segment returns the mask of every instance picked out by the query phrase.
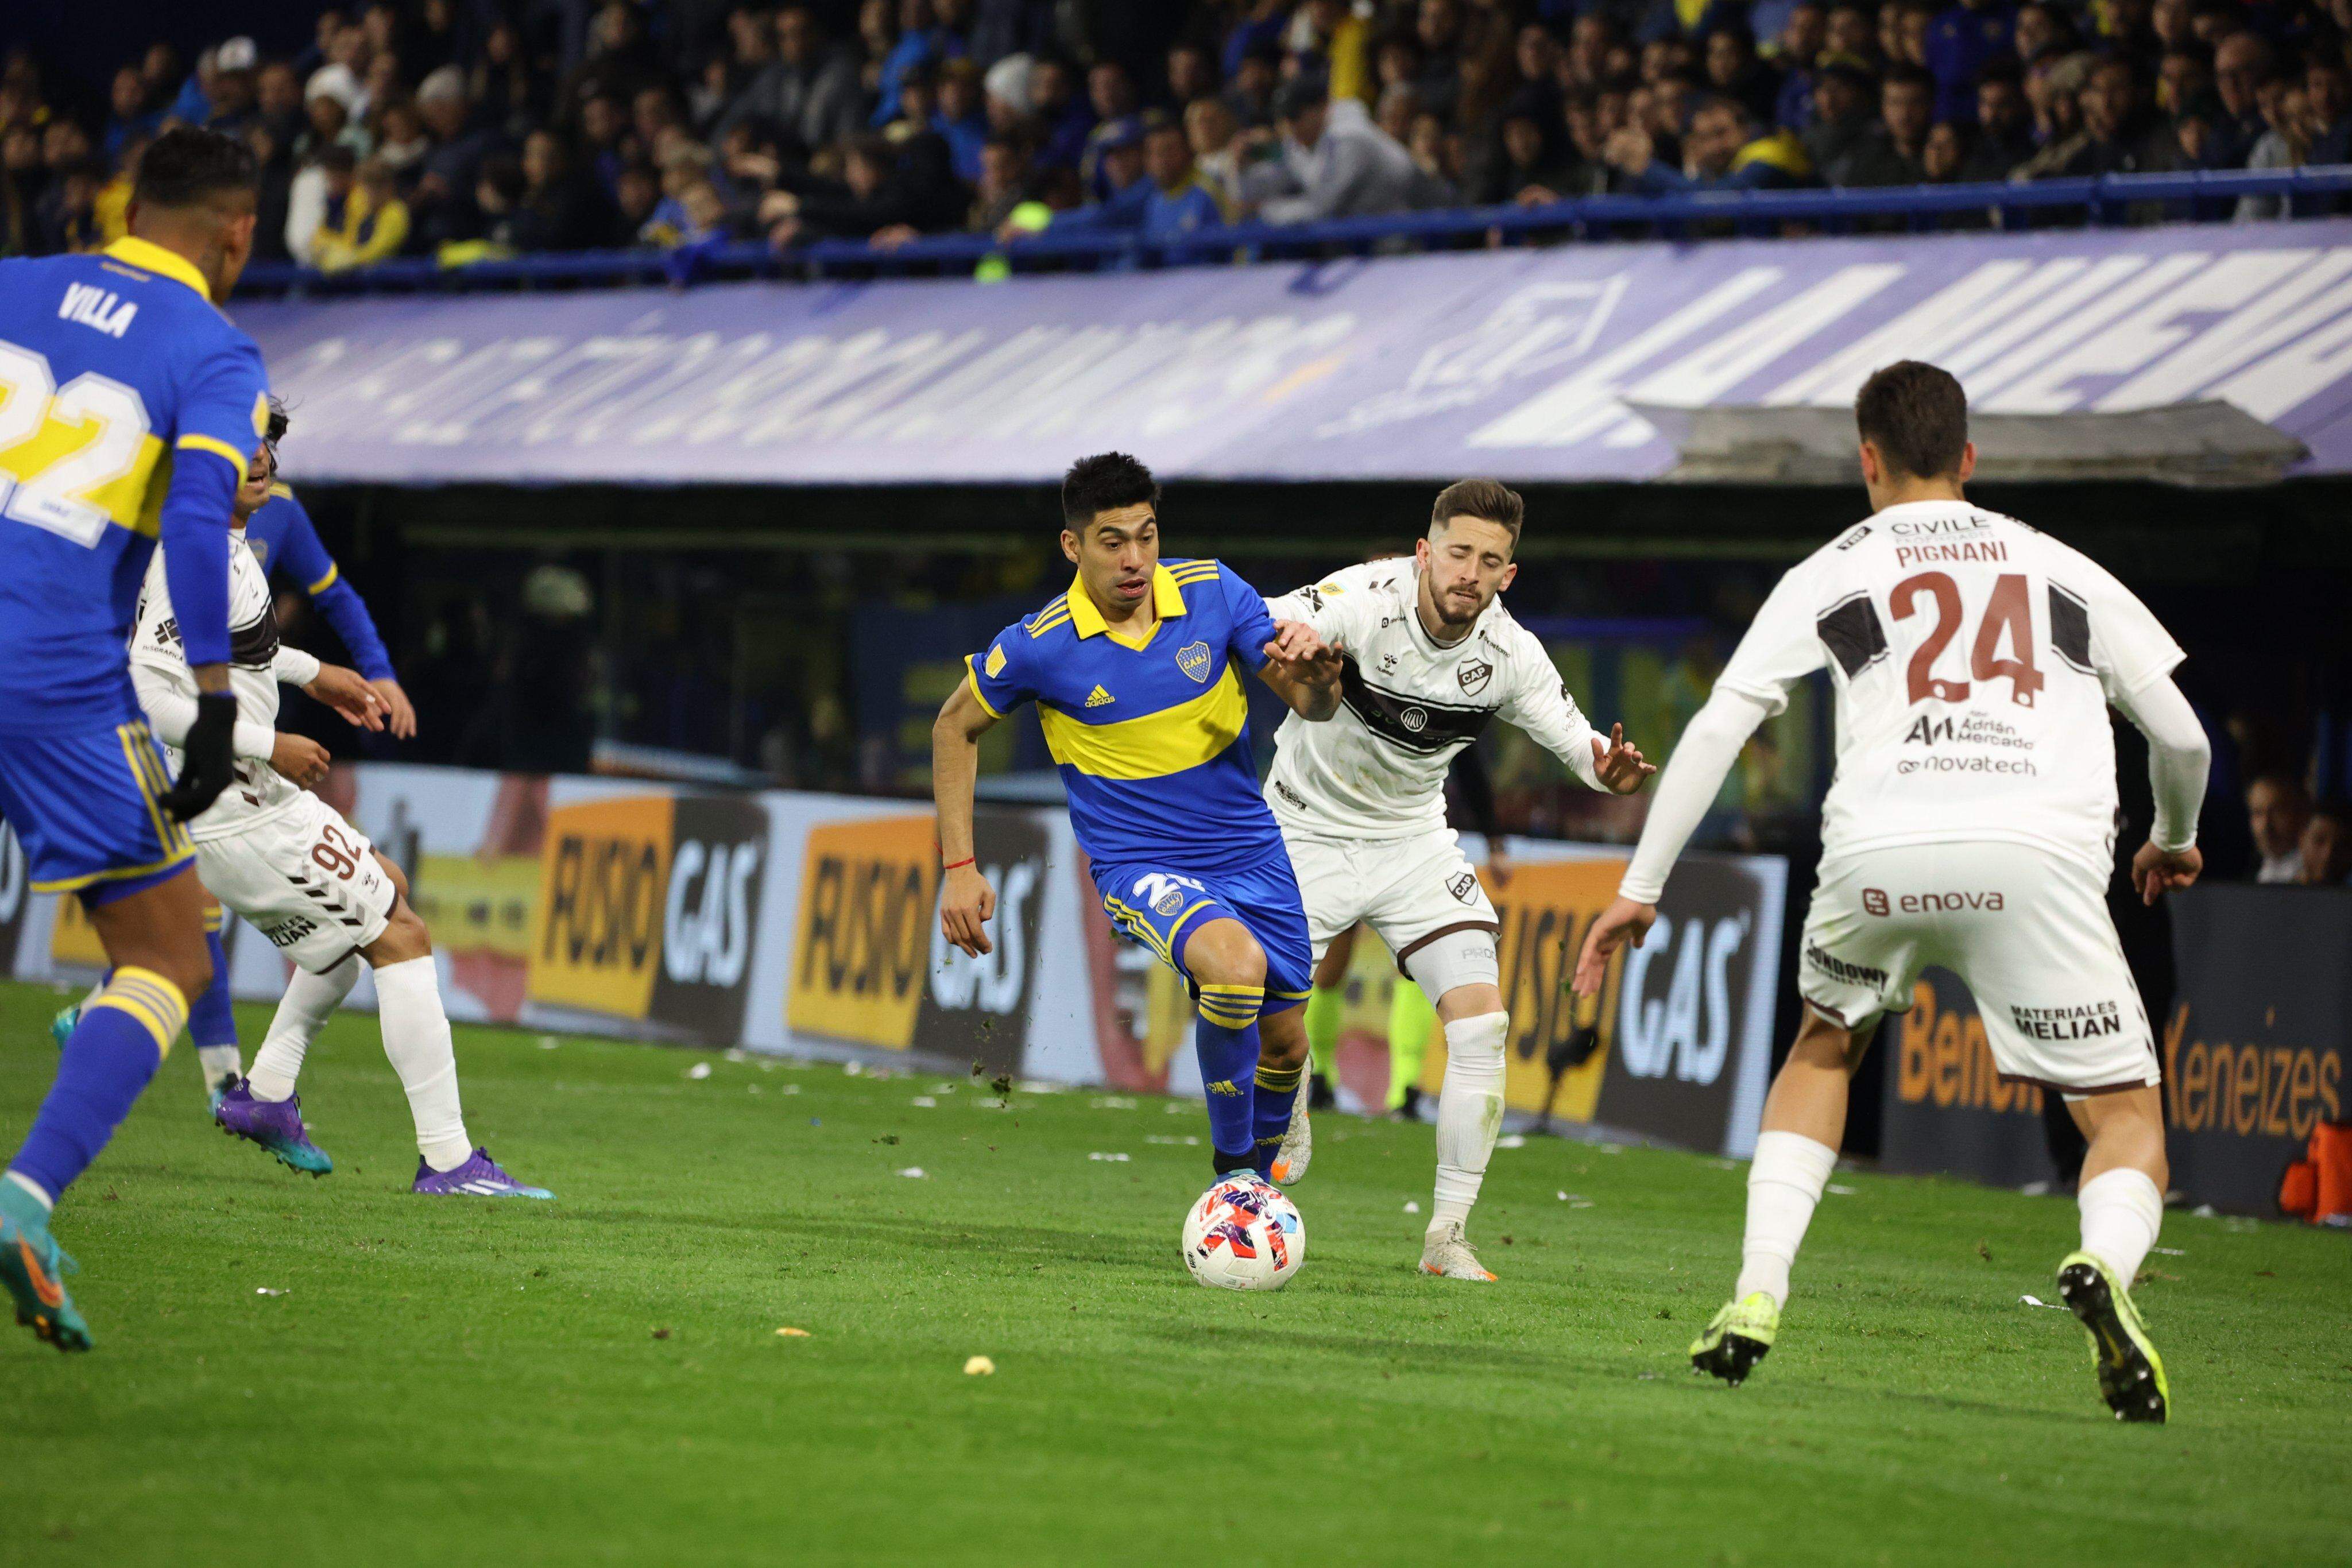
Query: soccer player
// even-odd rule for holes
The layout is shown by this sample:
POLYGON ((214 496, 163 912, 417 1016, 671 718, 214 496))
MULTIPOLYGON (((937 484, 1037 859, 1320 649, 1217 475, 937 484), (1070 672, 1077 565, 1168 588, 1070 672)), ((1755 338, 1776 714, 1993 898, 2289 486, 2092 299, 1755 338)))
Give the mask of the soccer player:
POLYGON ((129 234, 100 254, 0 261, 0 808, 23 844, 33 888, 79 895, 113 969, 61 1052, 55 1083, 0 1183, 0 1274, 20 1322, 62 1351, 89 1349, 91 1335, 62 1283, 66 1261, 49 1228, 53 1205, 98 1155, 156 1070, 212 975, 186 828, 230 782, 236 702, 228 692, 227 549, 231 503, 267 416, 265 370, 257 348, 218 311, 251 252, 257 169, 242 142, 185 127, 159 135, 142 158, 127 212, 129 234), (184 769, 173 783, 128 682, 124 644, 138 590, 158 538, 167 542, 194 695, 184 769))
MULTIPOLYGON (((1269 614, 1303 622, 1339 653, 1342 713, 1324 726, 1285 720, 1265 792, 1297 868, 1316 952, 1360 919, 1389 945, 1402 972, 1433 999, 1448 1052, 1438 1103, 1434 1198, 1420 1267, 1429 1276, 1492 1281, 1464 1233, 1502 1121, 1509 1020, 1499 985, 1497 915, 1444 820, 1447 765, 1498 716, 1522 728, 1592 789, 1631 794, 1655 770, 1615 727, 1605 743, 1586 721, 1543 647, 1498 602, 1512 580, 1525 511, 1522 497, 1494 479, 1466 479, 1443 489, 1412 557, 1370 561, 1270 601, 1269 614)), ((1302 1176, 1311 1156, 1311 1131, 1303 1099, 1276 1169, 1286 1181, 1302 1176)))
POLYGON ((1062 549, 1077 571, 1067 591, 994 637, 942 708, 934 728, 934 787, 943 875, 940 918, 945 936, 971 955, 988 954, 995 894, 974 863, 972 797, 979 737, 1022 703, 1033 701, 1066 789, 1072 823, 1113 924, 1188 980, 1200 1014, 1195 1035, 1217 1172, 1271 1172, 1304 1071, 1307 1050, 1299 1018, 1311 971, 1306 920, 1279 831, 1259 795, 1238 668, 1256 672, 1303 717, 1327 716, 1337 707, 1336 664, 1304 626, 1277 627, 1260 595, 1215 559, 1160 561, 1157 486, 1147 467, 1126 454, 1108 453, 1077 461, 1064 478, 1062 549))
MULTIPOLYGON (((242 538, 246 517, 265 502, 275 476, 274 452, 264 445, 237 496, 228 567, 231 687, 237 704, 236 782, 188 825, 204 885, 299 966, 248 1076, 227 1090, 214 1113, 223 1129, 261 1145, 291 1168, 322 1176, 333 1162, 308 1137, 294 1084, 309 1045, 356 982, 361 959, 373 968, 383 1047, 410 1102, 421 1156, 411 1190, 422 1194, 549 1198, 551 1193, 517 1181, 469 1140, 462 1115, 450 1027, 440 998, 428 930, 406 901, 404 877, 354 827, 306 787, 325 779, 330 755, 312 739, 276 731, 279 682, 300 686, 359 723, 382 727, 381 700, 363 677, 281 643, 267 576, 242 538)), ((131 644, 131 678, 154 731, 169 747, 184 741, 194 716, 194 690, 173 611, 167 546, 149 568, 131 644)))
MULTIPOLYGON (((416 718, 365 605, 320 542, 302 505, 277 472, 277 447, 289 423, 285 409, 273 399, 265 437, 271 476, 259 507, 246 520, 244 537, 247 547, 271 577, 289 573, 328 621, 383 705, 385 722, 381 727, 403 740, 414 737, 416 718)), ((206 941, 213 969, 213 982, 190 1004, 187 1026, 207 1095, 207 1111, 216 1111, 224 1093, 243 1076, 244 1067, 234 1018, 223 929, 226 920, 215 902, 206 907, 206 941)), ((78 1023, 81 1003, 60 1010, 52 1023, 52 1034, 61 1047, 78 1023)), ((240 490, 240 507, 251 504, 245 491, 240 490)))
POLYGON ((2117 800, 2111 704, 2147 736, 2156 813, 2150 839, 2133 855, 2133 882, 2146 902, 2195 881, 2202 866, 2195 838, 2210 754, 2201 726, 2169 676, 2183 653, 2148 611, 2110 574, 2067 546, 1963 498, 1975 461, 1962 388, 1940 368, 1906 361, 1871 375, 1856 400, 1860 463, 1874 513, 1783 576, 1680 740, 1617 898, 1590 931, 1574 978, 1580 992, 1597 994, 1611 954, 1648 932, 1670 868, 1751 732, 1784 706, 1789 685, 1826 666, 1836 695, 1837 774, 1823 807, 1822 861, 1801 941, 1802 1027, 1768 1098, 1750 1173, 1742 1268, 1731 1300, 1690 1349, 1695 1366, 1737 1385, 1773 1345, 1795 1256, 1837 1155, 1853 1071, 1885 1012, 1908 1009, 1918 970, 1934 963, 1956 971, 1978 998, 1993 1061, 2003 1076, 2059 1092, 2089 1141, 2078 1191, 2081 1246, 2060 1263, 2057 1289, 2089 1333, 2102 1394, 2120 1419, 2163 1421, 2169 1397, 2163 1367, 2128 1291, 2158 1232, 2167 1170, 2155 1042, 2104 898, 2114 858, 2117 800))

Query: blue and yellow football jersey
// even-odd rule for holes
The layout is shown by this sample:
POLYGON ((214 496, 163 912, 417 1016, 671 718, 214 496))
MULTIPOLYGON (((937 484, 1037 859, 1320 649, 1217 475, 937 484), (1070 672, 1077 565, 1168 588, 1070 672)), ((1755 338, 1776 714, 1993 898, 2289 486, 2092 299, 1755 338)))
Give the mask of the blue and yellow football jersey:
POLYGON ((1244 869, 1285 854, 1279 831, 1261 795, 1247 729, 1247 705, 1239 672, 1258 670, 1276 632, 1264 601, 1247 583, 1213 559, 1162 561, 1152 585, 1160 622, 1140 646, 1129 643, 1106 622, 1078 581, 1028 620, 1005 627, 984 652, 967 659, 972 690, 990 714, 1000 718, 1025 701, 1036 702, 1046 744, 1064 780, 1073 828, 1081 847, 1097 864, 1142 862, 1212 873, 1244 869))
MULTIPOLYGON (((101 254, 0 261, 0 734, 59 735, 140 720, 124 651, 139 590, 158 536, 174 461, 226 462, 240 478, 267 423, 266 379, 259 350, 210 302, 202 274, 178 255, 137 238, 123 238, 101 254)), ((226 657, 225 616, 215 659, 226 657)), ((190 643, 191 658, 210 650, 190 643)))
POLYGON ((287 580, 299 586, 343 643, 360 674, 371 680, 394 678, 394 670, 364 601, 346 580, 319 538, 305 507, 288 484, 272 484, 268 498, 248 518, 245 531, 246 545, 272 580, 287 580))

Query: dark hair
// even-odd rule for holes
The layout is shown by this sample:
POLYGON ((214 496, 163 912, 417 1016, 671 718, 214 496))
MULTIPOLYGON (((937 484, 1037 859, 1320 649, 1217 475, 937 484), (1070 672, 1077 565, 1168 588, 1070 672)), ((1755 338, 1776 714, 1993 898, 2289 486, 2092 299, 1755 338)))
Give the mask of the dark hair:
POLYGON ((289 415, 288 406, 279 397, 272 396, 268 399, 268 413, 264 440, 273 447, 285 434, 289 425, 289 415))
POLYGON ((1508 531, 1515 548, 1519 538, 1524 517, 1524 503, 1521 496, 1496 479, 1473 478, 1458 481, 1440 492, 1433 507, 1431 527, 1433 536, 1457 517, 1473 517, 1502 527, 1508 531))
POLYGON ((1876 371, 1864 382, 1856 398, 1855 415, 1860 438, 1876 446, 1883 459, 1899 472, 1924 480, 1958 474, 1968 441, 1967 398, 1958 382, 1943 369, 1916 361, 1903 361, 1876 371))
POLYGON ((1074 529, 1086 527, 1103 512, 1140 505, 1159 506, 1160 488, 1149 469, 1139 461, 1126 453, 1109 452, 1081 458, 1068 468, 1062 485, 1062 505, 1065 522, 1074 529))
POLYGON ((1883 74, 1881 80, 1882 90, 1885 86, 1899 85, 1918 88, 1932 94, 1936 88, 1936 81, 1932 74, 1918 67, 1906 64, 1889 67, 1883 74))
POLYGON ((2352 799, 2338 795, 2324 798, 2312 807, 2310 815, 2315 818, 2324 818, 2340 825, 2352 826, 2352 799))
POLYGON ((253 194, 258 183, 258 168, 252 152, 242 141, 220 132, 182 125, 163 131, 148 145, 140 160, 132 200, 147 206, 186 209, 233 194, 253 194))

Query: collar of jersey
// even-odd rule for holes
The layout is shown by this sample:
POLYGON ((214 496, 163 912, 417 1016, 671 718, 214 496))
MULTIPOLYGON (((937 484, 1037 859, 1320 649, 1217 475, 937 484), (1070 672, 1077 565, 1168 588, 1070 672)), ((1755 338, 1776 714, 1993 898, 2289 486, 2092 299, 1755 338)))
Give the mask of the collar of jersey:
POLYGON ((209 287, 202 273, 189 261, 171 250, 134 236, 127 235, 110 244, 103 253, 107 257, 186 285, 209 302, 209 287))
MULTIPOLYGON (((1066 596, 1070 611, 1070 625, 1081 639, 1109 632, 1109 626, 1087 591, 1082 576, 1075 578, 1066 596)), ((1153 577, 1153 595, 1158 616, 1162 619, 1183 616, 1188 612, 1181 590, 1166 565, 1156 566, 1153 577)))

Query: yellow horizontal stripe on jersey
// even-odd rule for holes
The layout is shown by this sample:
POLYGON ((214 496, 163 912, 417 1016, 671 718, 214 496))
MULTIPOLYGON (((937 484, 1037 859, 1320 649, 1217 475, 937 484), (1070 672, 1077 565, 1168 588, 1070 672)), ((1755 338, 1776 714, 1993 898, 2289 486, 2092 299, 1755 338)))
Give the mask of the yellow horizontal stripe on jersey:
POLYGON ((322 576, 306 588, 306 595, 315 598, 334 583, 339 578, 339 566, 331 562, 329 569, 322 576))
POLYGON ((1056 762, 1098 779, 1134 779, 1163 777, 1206 764, 1230 747, 1241 734, 1246 719, 1246 699, 1230 664, 1210 690, 1188 702, 1155 713, 1109 723, 1087 724, 1048 705, 1039 704, 1041 724, 1049 752, 1056 762))
POLYGON ((240 453, 232 445, 216 438, 196 433, 189 433, 180 436, 174 446, 180 450, 197 450, 214 453, 229 462, 236 468, 241 482, 249 466, 249 455, 240 453))
POLYGON ((978 673, 971 657, 967 655, 967 684, 974 698, 992 718, 1001 720, 1005 716, 992 706, 981 690, 978 673))

